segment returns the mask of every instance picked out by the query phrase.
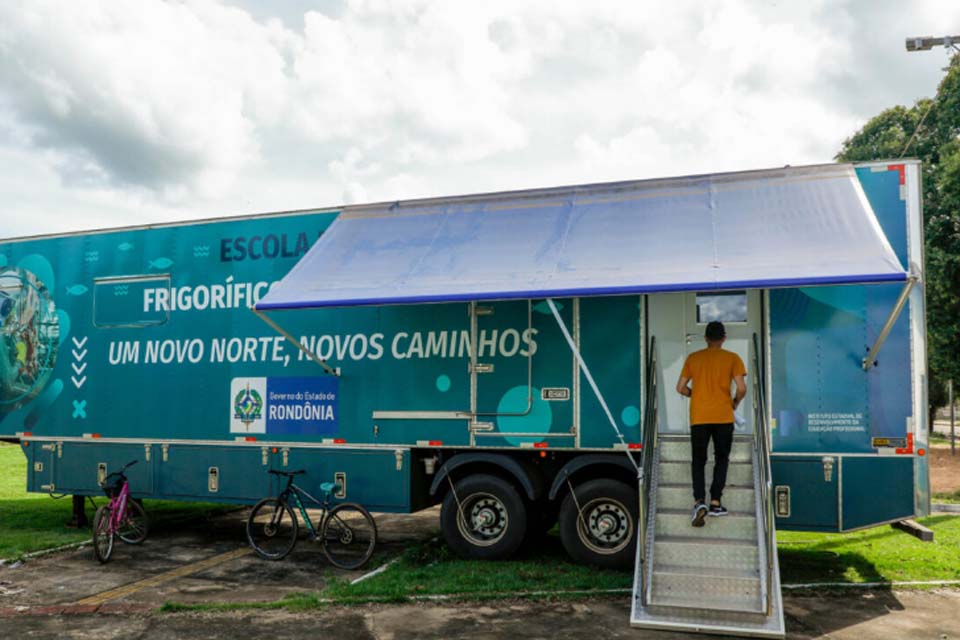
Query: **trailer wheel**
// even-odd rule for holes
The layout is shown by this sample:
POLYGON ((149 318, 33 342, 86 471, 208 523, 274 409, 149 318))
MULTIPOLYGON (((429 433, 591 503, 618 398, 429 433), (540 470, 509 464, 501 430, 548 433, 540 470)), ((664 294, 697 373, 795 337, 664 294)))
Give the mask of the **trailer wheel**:
POLYGON ((623 482, 607 479, 598 479, 589 481, 575 487, 573 492, 567 494, 561 507, 559 520, 561 540, 569 555, 578 562, 606 568, 628 568, 634 565, 637 535, 638 505, 637 492, 623 482), (582 513, 578 512, 577 503, 582 513))
POLYGON ((522 544, 527 529, 527 515, 524 501, 514 487, 505 480, 491 475, 478 474, 469 476, 457 482, 444 498, 440 517, 443 534, 449 546, 461 557, 477 559, 501 559, 511 556, 522 544))

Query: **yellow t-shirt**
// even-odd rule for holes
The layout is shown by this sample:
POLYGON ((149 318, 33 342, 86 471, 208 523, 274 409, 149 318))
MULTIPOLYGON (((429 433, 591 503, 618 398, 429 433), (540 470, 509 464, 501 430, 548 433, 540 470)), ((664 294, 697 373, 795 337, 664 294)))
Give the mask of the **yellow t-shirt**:
POLYGON ((690 406, 690 425, 734 423, 734 414, 732 405, 731 384, 734 376, 746 375, 746 369, 740 357, 735 353, 721 349, 711 349, 707 348, 690 354, 684 364, 681 375, 692 380, 692 392, 690 406))

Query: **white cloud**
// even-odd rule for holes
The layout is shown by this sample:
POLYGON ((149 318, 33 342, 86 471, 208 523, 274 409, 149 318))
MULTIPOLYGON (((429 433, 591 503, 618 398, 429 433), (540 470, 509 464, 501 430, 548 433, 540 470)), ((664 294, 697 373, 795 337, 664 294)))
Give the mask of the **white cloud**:
POLYGON ((771 3, 759 0, 587 3, 578 0, 398 1, 349 0, 302 11, 303 1, 271 10, 261 3, 247 9, 209 0, 70 3, 25 0, 0 4, 0 187, 4 190, 0 235, 263 210, 278 210, 352 202, 829 161, 845 137, 882 108, 934 92, 943 57, 903 53, 903 37, 960 24, 960 3, 938 0, 912 2, 908 13, 894 0, 811 0, 801 3, 771 3))
POLYGON ((206 2, 171 4, 159 2, 115 3, 89 3, 66 10, 58 1, 0 4, 0 85, 25 124, 30 126, 37 148, 57 148, 75 157, 61 164, 66 178, 78 172, 95 182, 152 187, 163 193, 166 189, 217 193, 258 151, 255 127, 278 117, 285 94, 284 62, 271 38, 272 29, 258 24, 243 12, 206 2))

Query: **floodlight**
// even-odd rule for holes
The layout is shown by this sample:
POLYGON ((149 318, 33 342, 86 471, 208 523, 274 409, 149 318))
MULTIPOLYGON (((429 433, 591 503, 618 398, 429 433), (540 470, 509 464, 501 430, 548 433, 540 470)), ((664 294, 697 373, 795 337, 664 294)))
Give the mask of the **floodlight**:
POLYGON ((949 49, 951 48, 960 50, 957 45, 960 44, 960 36, 946 36, 942 37, 924 36, 907 38, 905 42, 906 46, 906 50, 911 52, 931 50, 934 46, 943 46, 949 49))

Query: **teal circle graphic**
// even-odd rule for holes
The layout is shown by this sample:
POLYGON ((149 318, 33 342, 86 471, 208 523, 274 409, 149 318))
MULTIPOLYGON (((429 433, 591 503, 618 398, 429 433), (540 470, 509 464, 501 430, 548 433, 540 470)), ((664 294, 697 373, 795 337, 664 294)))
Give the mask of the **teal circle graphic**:
MULTIPOLYGON (((19 267, 5 267, 0 270, 0 416, 13 412, 37 397, 46 385, 56 364, 60 335, 59 317, 48 288, 34 273, 19 267)), ((33 262, 41 268, 46 261, 40 258, 33 262)))
POLYGON ((436 380, 436 386, 438 390, 442 392, 446 392, 450 389, 451 385, 451 381, 448 375, 439 375, 436 380))
MULTIPOLYGON (((552 410, 549 402, 542 400, 540 389, 535 388, 529 389, 532 396, 532 405, 528 413, 528 386, 517 386, 510 389, 502 396, 497 408, 498 415, 496 419, 498 430, 504 433, 544 433, 549 432, 553 421, 552 410), (504 414, 525 414, 523 415, 502 415, 504 414)), ((521 436, 509 436, 504 439, 515 445, 532 440, 521 436)))
POLYGON ((627 426, 633 427, 640 423, 640 411, 636 406, 630 405, 621 410, 621 421, 627 426))
POLYGON ((46 411, 52 406, 54 402, 60 395, 64 387, 63 381, 58 378, 52 381, 48 386, 34 402, 34 405, 25 419, 23 425, 26 430, 32 430, 46 411))
POLYGON ((58 343, 58 345, 62 345, 69 335, 71 327, 71 324, 69 314, 65 311, 61 309, 57 309, 56 314, 60 328, 60 333, 58 343))
POLYGON ((31 273, 35 279, 40 281, 46 287, 51 297, 57 292, 56 281, 53 268, 47 258, 39 254, 30 254, 21 259, 17 265, 20 269, 31 273))

